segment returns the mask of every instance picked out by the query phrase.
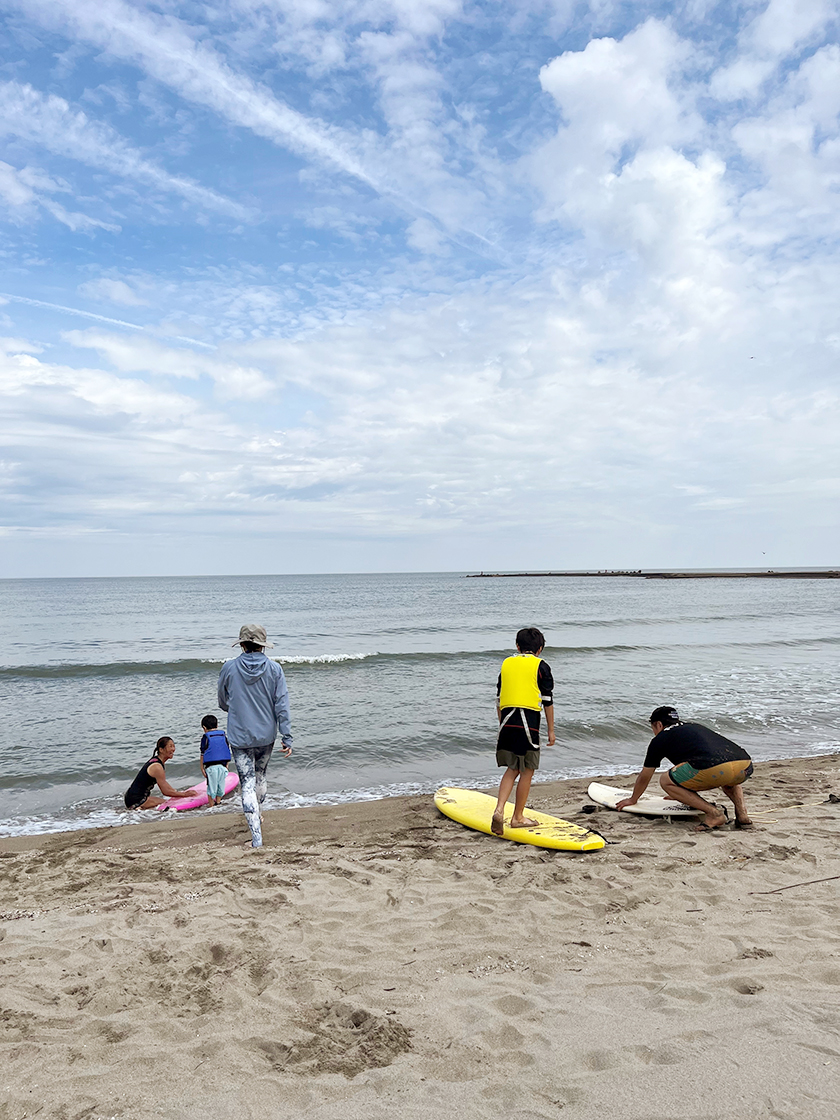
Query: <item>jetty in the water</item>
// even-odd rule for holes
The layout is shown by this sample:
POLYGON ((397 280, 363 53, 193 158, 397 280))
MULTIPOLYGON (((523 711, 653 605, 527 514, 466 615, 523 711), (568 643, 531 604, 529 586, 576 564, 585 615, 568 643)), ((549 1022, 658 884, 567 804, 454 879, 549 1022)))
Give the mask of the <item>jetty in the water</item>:
POLYGON ((650 579, 806 579, 840 579, 840 569, 820 568, 790 569, 780 568, 776 569, 740 569, 726 570, 712 569, 660 571, 641 569, 621 569, 515 572, 490 572, 470 573, 465 578, 537 578, 560 577, 624 577, 650 579))

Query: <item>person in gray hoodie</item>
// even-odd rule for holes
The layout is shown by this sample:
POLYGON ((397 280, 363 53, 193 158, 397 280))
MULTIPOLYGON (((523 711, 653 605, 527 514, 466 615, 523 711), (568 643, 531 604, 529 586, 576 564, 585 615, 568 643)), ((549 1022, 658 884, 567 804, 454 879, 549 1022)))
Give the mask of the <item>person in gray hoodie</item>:
POLYGON ((242 653, 222 666, 218 683, 218 705, 228 713, 227 738, 240 780, 242 805, 251 834, 252 848, 262 847, 261 817, 260 805, 264 802, 267 790, 266 773, 278 731, 281 737, 283 755, 288 758, 292 752, 292 737, 287 685, 281 665, 265 656, 264 649, 272 647, 262 626, 250 624, 241 627, 238 641, 233 644, 242 646, 242 653))

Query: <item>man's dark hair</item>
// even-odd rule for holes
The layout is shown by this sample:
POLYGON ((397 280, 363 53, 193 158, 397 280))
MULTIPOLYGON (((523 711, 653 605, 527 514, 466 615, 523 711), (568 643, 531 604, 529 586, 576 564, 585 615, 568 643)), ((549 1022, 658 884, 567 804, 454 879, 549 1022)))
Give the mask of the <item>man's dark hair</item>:
POLYGON ((521 652, 538 653, 545 645, 545 640, 544 636, 540 630, 534 627, 528 627, 519 630, 516 636, 516 644, 521 652))
POLYGON ((159 752, 165 748, 167 744, 173 741, 170 736, 161 736, 157 741, 154 754, 155 752, 156 756, 159 752))
POLYGON ((240 644, 244 652, 261 652, 265 647, 249 641, 242 641, 240 644))
POLYGON ((216 716, 208 713, 201 721, 201 727, 206 730, 218 729, 218 721, 216 716))
POLYGON ((652 724, 656 722, 661 722, 664 727, 669 727, 681 722, 678 712, 673 705, 665 705, 656 708, 651 714, 649 722, 652 724))

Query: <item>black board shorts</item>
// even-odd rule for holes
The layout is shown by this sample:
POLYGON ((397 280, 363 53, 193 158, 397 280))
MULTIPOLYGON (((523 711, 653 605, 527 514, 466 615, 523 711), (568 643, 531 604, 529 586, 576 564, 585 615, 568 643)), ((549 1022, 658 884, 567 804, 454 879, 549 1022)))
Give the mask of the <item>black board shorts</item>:
POLYGON ((521 709, 503 709, 501 723, 498 735, 496 757, 498 766, 503 766, 518 770, 528 769, 535 770, 539 769, 540 746, 540 712, 535 710, 521 709))

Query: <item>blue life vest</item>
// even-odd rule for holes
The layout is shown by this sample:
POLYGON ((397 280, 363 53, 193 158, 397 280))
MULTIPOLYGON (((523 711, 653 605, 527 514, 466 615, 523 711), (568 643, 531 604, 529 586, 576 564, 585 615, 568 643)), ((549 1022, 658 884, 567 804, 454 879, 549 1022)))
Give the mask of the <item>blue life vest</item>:
POLYGON ((220 728, 205 731, 206 746, 201 756, 205 766, 213 764, 226 763, 231 760, 231 752, 227 740, 225 731, 220 728))

